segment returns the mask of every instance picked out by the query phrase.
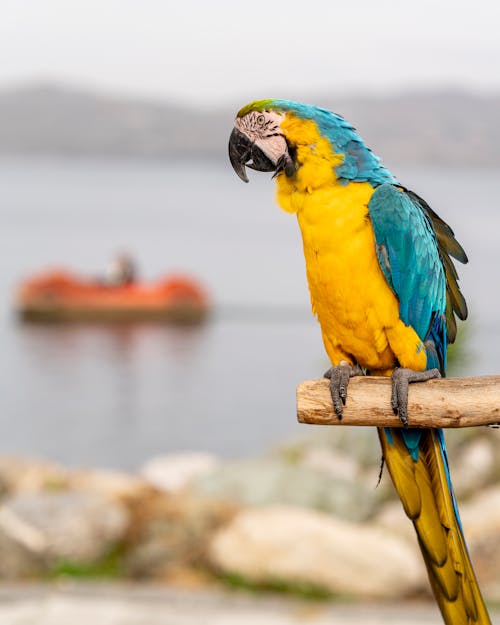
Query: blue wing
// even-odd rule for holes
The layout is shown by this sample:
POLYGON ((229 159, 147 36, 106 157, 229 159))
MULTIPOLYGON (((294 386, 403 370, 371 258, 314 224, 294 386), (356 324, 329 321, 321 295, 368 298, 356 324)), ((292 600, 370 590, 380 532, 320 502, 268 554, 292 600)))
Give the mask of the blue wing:
MULTIPOLYGON (((412 327, 426 344, 427 368, 439 366, 445 374, 447 344, 456 334, 455 314, 463 320, 467 315, 467 307, 457 284, 458 277, 450 256, 467 263, 467 258, 449 226, 437 216, 423 200, 410 191, 390 184, 382 184, 375 190, 368 206, 375 237, 377 258, 388 283, 399 300, 400 319, 412 327)), ((490 623, 469 558, 450 478, 445 442, 442 430, 403 428, 379 428, 384 457, 408 516, 413 520, 431 582, 445 622, 490 623), (406 450, 414 462, 409 462, 406 450)))
POLYGON ((375 235, 377 256, 382 270, 391 288, 399 300, 400 319, 407 325, 413 327, 422 341, 429 341, 434 349, 428 349, 428 368, 437 367, 445 371, 447 342, 446 327, 447 287, 445 269, 438 246, 438 241, 430 218, 419 203, 404 190, 391 184, 384 184, 377 187, 369 203, 369 212, 375 235))

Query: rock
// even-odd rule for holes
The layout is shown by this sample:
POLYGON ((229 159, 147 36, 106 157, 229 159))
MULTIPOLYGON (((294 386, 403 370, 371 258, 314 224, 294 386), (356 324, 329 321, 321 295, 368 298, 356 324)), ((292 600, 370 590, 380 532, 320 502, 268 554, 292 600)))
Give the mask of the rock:
POLYGON ((489 600, 500 601, 500 487, 496 486, 480 492, 476 497, 465 503, 460 507, 460 511, 465 535, 475 570, 483 593, 489 600))
POLYGON ((48 562, 46 556, 47 543, 42 533, 35 528, 20 519, 3 505, 0 509, 0 579, 15 579, 40 575, 48 572, 48 562))
POLYGON ((206 453, 182 453, 156 457, 147 462, 140 471, 141 475, 154 486, 167 492, 176 492, 181 490, 195 478, 200 476, 214 469, 218 463, 216 456, 206 453))
POLYGON ((10 493, 33 492, 44 490, 55 490, 66 487, 69 477, 69 471, 54 463, 42 460, 25 458, 13 456, 2 456, 0 459, 0 493, 8 494, 10 493))
POLYGON ((234 506, 206 499, 184 495, 169 496, 159 495, 147 502, 143 510, 143 517, 135 532, 124 563, 125 572, 134 577, 147 578, 154 577, 178 582, 180 572, 185 579, 187 569, 199 567, 204 560, 207 546, 214 532, 229 521, 235 514, 234 506))
POLYGON ((19 494, 11 497, 4 501, 0 517, 0 526, 17 544, 22 546, 33 555, 46 561, 52 565, 60 561, 68 561, 74 563, 91 563, 102 557, 118 542, 124 537, 128 523, 128 516, 123 507, 97 494, 73 491, 64 492, 46 492, 19 494))
MULTIPOLYGON (((341 427, 343 428, 314 428, 306 437, 280 446, 277 450, 277 457, 291 464, 319 472, 332 479, 352 484, 351 488, 356 489, 361 486, 364 493, 369 493, 369 497, 377 506, 382 502, 396 496, 391 480, 386 478, 379 482, 379 476, 381 460, 381 450, 375 428, 341 427)), ((345 515, 341 512, 341 516, 357 520, 351 514, 345 515)))
POLYGON ((210 545, 209 556, 211 563, 217 570, 230 574, 236 574, 255 583, 282 583, 323 588, 331 592, 363 597, 384 598, 400 598, 414 593, 426 587, 427 582, 423 563, 406 541, 383 529, 372 525, 351 523, 314 511, 286 506, 274 506, 240 512, 229 525, 216 533, 210 545))
POLYGON ((460 497, 470 495, 489 482, 494 472, 497 460, 497 454, 491 441, 484 437, 480 437, 463 446, 463 448, 456 454, 460 457, 452 462, 452 480, 455 492, 460 497))
POLYGON ((374 524, 405 539, 414 549, 416 553, 421 554, 418 545, 416 533, 412 521, 406 516, 401 502, 398 500, 388 502, 383 505, 377 514, 373 521, 374 524))
POLYGON ((95 493, 112 501, 119 502, 128 505, 132 505, 139 500, 149 496, 153 492, 154 488, 145 479, 121 472, 109 470, 78 470, 72 474, 70 483, 72 489, 85 491, 95 493))
POLYGON ((311 447, 306 449, 300 461, 300 465, 325 474, 334 479, 341 479, 347 481, 353 482, 360 476, 361 472, 360 467, 356 460, 350 456, 337 450, 327 447, 311 447))
POLYGON ((460 506, 460 512, 465 531, 472 540, 493 532, 498 532, 500 542, 500 486, 495 486, 478 493, 477 496, 460 506))
POLYGON ((342 427, 340 428, 310 428, 307 436, 303 436, 298 440, 281 446, 279 450, 282 454, 295 459, 298 463, 310 450, 325 449, 335 453, 346 455, 362 469, 379 468, 381 454, 379 441, 375 428, 342 427))
POLYGON ((368 488, 364 483, 355 483, 342 479, 332 479, 331 475, 304 466, 291 464, 279 459, 265 458, 230 462, 226 463, 193 482, 193 490, 204 495, 248 505, 266 505, 279 503, 305 507, 334 513, 340 517, 353 520, 363 520, 369 518, 374 511, 378 495, 374 488, 368 488))

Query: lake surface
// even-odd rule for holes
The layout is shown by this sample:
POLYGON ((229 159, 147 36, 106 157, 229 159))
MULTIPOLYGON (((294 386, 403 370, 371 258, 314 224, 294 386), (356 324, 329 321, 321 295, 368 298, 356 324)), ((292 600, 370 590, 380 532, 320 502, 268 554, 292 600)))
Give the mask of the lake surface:
MULTIPOLYGON (((274 203, 274 185, 267 175, 254 175, 249 186, 240 182, 225 162, 176 162, 8 159, 0 161, 0 239, 2 266, 0 277, 0 453, 36 454, 72 464, 135 468, 152 455, 182 450, 208 450, 228 457, 261 451, 306 429, 295 424, 295 385, 301 380, 321 375, 327 365, 317 324, 310 315, 299 231, 294 217, 281 212, 274 203), (211 321, 201 327, 187 328, 147 324, 50 326, 20 324, 13 315, 13 297, 18 280, 42 269, 61 266, 87 275, 101 275, 112 253, 122 250, 132 251, 146 280, 180 268, 198 277, 209 287, 215 307, 211 321)), ((500 265, 500 204, 497 191, 498 172, 432 168, 397 171, 401 181, 427 199, 437 212, 451 224, 472 262, 459 270, 471 313, 456 373, 473 375, 500 371, 499 269, 500 265)))

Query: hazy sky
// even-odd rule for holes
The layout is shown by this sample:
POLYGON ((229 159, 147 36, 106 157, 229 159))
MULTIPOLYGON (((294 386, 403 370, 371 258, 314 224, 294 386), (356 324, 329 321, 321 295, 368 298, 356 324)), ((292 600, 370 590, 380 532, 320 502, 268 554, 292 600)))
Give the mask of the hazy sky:
POLYGON ((0 0, 0 86, 32 80, 57 80, 139 95, 170 96, 208 104, 265 97, 286 97, 295 93, 396 90, 438 85, 500 90, 500 0, 417 0, 410 2, 403 0, 286 0, 250 1, 198 0, 0 0))

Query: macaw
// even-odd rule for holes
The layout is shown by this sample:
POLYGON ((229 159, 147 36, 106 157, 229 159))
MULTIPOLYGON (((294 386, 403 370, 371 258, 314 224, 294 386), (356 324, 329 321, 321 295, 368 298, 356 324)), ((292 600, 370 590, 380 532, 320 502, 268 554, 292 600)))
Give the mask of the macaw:
POLYGON ((451 229, 420 196, 403 186, 370 150, 348 122, 329 110, 291 101, 269 99, 252 102, 238 112, 229 141, 229 157, 235 172, 247 183, 246 166, 259 171, 275 173, 278 203, 285 211, 296 214, 301 231, 312 309, 320 324, 324 345, 332 366, 327 372, 335 414, 341 419, 350 377, 364 374, 392 376, 391 406, 402 422, 402 428, 377 428, 383 457, 408 517, 414 524, 432 588, 446 625, 486 624, 490 622, 468 552, 452 487, 443 432, 438 429, 414 429, 408 426, 408 384, 446 375, 446 346, 455 340, 457 329, 455 316, 463 320, 467 317, 467 305, 458 285, 458 275, 450 256, 465 264, 468 258, 451 229))

